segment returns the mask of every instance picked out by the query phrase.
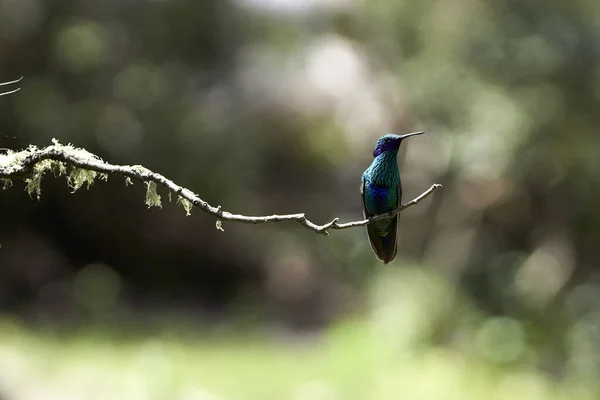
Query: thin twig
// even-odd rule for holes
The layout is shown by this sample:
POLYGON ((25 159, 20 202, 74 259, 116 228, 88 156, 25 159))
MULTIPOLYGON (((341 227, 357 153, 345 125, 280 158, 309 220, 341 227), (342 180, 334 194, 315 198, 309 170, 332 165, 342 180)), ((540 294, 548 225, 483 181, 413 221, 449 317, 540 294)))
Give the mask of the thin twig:
MULTIPOLYGON (((0 83, 0 86, 3 86, 12 84, 20 82, 23 78, 24 77, 20 77, 19 79, 11 81, 5 82, 0 83)), ((21 88, 16 88, 16 89, 9 91, 0 93, 0 96, 8 95, 19 91, 20 89, 21 88)))
POLYGON ((280 215, 250 216, 235 214, 222 210, 220 206, 212 206, 190 190, 178 185, 160 174, 151 171, 141 166, 129 166, 113 165, 105 162, 96 156, 82 149, 62 145, 54 140, 54 145, 41 149, 33 147, 23 151, 6 155, 0 155, 0 179, 5 179, 29 177, 36 173, 34 166, 45 160, 55 160, 70 166, 90 171, 112 175, 118 175, 147 183, 151 182, 166 188, 205 212, 217 218, 217 228, 221 226, 222 221, 238 222, 252 224, 294 221, 318 233, 327 234, 329 230, 338 230, 367 225, 371 222, 393 217, 408 208, 415 205, 430 195, 443 185, 435 184, 416 198, 385 214, 373 216, 367 219, 345 223, 338 223, 339 218, 334 218, 331 222, 321 225, 316 224, 307 219, 304 213, 280 215))

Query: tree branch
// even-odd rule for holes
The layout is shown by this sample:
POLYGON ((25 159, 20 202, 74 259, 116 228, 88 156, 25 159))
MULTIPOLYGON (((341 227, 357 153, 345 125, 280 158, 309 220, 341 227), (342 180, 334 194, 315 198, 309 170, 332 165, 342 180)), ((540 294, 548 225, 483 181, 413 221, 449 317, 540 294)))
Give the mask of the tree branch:
POLYGON ((294 221, 318 233, 327 234, 329 230, 338 230, 367 225, 371 222, 393 217, 408 208, 417 204, 443 185, 435 184, 416 198, 402 205, 393 211, 366 219, 342 224, 338 223, 339 218, 334 218, 331 222, 321 225, 316 224, 307 219, 304 213, 282 215, 250 216, 235 214, 222 210, 220 206, 212 206, 188 189, 178 185, 160 174, 151 171, 142 166, 123 166, 109 164, 83 149, 76 148, 70 145, 64 146, 53 140, 54 145, 41 149, 31 146, 27 150, 0 155, 0 179, 5 182, 5 187, 15 178, 23 178, 27 183, 27 191, 32 195, 36 193, 39 199, 41 179, 45 172, 53 171, 59 175, 67 175, 68 184, 76 191, 84 184, 91 185, 98 174, 105 180, 110 175, 119 175, 125 177, 127 181, 134 180, 146 183, 147 187, 146 204, 150 206, 161 206, 161 197, 156 192, 157 185, 165 188, 179 196, 178 200, 189 214, 192 205, 217 218, 217 229, 222 230, 221 223, 227 221, 253 224, 294 221))

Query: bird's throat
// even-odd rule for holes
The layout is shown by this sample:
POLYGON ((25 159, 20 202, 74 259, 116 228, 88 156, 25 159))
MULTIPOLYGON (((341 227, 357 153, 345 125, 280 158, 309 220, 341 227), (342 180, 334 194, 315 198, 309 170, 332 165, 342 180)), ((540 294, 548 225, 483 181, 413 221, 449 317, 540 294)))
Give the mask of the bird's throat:
POLYGON ((371 173, 370 180, 372 184, 374 184, 385 187, 393 187, 400 183, 400 179, 397 162, 397 152, 388 151, 376 157, 371 167, 371 173))

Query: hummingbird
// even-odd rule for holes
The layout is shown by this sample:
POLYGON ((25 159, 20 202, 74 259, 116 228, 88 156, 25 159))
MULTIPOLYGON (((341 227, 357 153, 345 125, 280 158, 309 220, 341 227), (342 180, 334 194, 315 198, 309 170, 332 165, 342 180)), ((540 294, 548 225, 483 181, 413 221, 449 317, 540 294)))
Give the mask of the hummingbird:
MULTIPOLYGON (((377 141, 373 155, 374 159, 372 163, 365 171, 362 176, 360 189, 362 201, 363 214, 365 219, 394 210, 401 205, 402 193, 402 186, 397 161, 397 154, 402 140, 411 136, 424 134, 424 132, 415 132, 402 135, 386 134, 377 141)), ((397 252, 397 227, 399 215, 393 217, 373 222, 367 225, 367 231, 370 244, 377 258, 385 264, 394 260, 397 252)))

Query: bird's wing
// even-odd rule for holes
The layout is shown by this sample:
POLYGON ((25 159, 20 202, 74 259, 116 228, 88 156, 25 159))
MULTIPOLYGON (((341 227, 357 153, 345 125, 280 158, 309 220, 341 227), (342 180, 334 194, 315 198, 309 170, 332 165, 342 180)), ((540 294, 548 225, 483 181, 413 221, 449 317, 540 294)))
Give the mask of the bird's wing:
MULTIPOLYGON (((398 216, 393 217, 393 228, 386 236, 382 236, 378 233, 373 224, 367 224, 367 230, 368 236, 371 247, 374 253, 378 259, 386 264, 394 260, 397 250, 396 237, 398 216)), ((363 213, 364 218, 366 219, 372 216, 367 207, 365 201, 365 180, 363 175, 362 179, 362 183, 360 188, 363 213)))
POLYGON ((363 176, 361 178, 360 191, 363 216, 365 219, 368 218, 367 212, 368 213, 365 203, 364 190, 365 180, 364 173, 363 176))
MULTIPOLYGON (((393 226, 392 230, 388 235, 393 242, 393 252, 390 261, 392 261, 395 259, 397 251, 397 235, 398 225, 400 217, 400 214, 397 214, 393 219, 393 226)), ((402 186, 398 184, 396 188, 397 194, 397 198, 396 209, 402 204, 402 186)))

